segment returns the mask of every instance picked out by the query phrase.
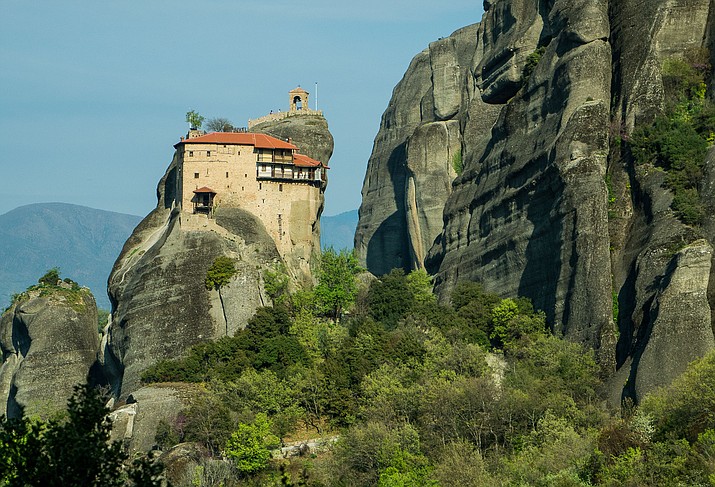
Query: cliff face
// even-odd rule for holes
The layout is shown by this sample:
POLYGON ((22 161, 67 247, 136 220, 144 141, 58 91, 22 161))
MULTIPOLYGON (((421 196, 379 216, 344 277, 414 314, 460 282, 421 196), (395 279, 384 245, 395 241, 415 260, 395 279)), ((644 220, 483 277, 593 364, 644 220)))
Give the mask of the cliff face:
POLYGON ((472 25, 458 31, 451 36, 435 42, 414 58, 401 82, 395 87, 391 101, 383 116, 363 185, 359 221, 355 237, 355 247, 360 257, 374 274, 383 274, 396 267, 409 268, 422 266, 426 254, 442 227, 442 211, 456 173, 455 162, 463 159, 462 148, 464 133, 473 135, 469 143, 474 143, 493 121, 497 111, 480 102, 469 103, 475 89, 472 71, 476 56, 473 43, 479 25, 472 25))
MULTIPOLYGON (((113 307, 111 322, 103 338, 101 357, 105 372, 117 396, 125 398, 140 387, 141 372, 163 358, 177 358, 195 343, 233 334, 245 324, 259 306, 269 304, 263 288, 262 274, 265 270, 282 264, 297 281, 309 278, 311 261, 319 250, 319 219, 323 204, 321 192, 320 201, 294 202, 289 212, 285 212, 285 226, 298 233, 308 235, 307 239, 294 242, 295 251, 283 258, 259 218, 247 211, 238 208, 220 207, 215 210, 213 219, 185 214, 175 205, 177 188, 177 161, 175 157, 158 186, 158 206, 137 227, 126 243, 110 275, 108 288, 113 307), (207 271, 218 256, 227 256, 233 259, 237 271, 231 282, 217 290, 207 290, 205 284, 207 271)), ((305 131, 302 126, 296 129, 296 141, 308 132, 301 148, 303 154, 327 160, 332 152, 332 139, 324 123, 305 131), (310 145, 311 139, 321 141, 314 147, 310 145)), ((291 123, 301 124, 300 117, 291 117, 291 123)), ((290 135, 290 124, 279 129, 290 135)))
POLYGON ((614 397, 621 393, 623 374, 628 380, 626 393, 635 396, 669 381, 691 360, 714 346, 710 314, 714 291, 708 299, 713 235, 707 224, 696 230, 678 221, 670 208, 672 193, 663 187, 663 173, 634 167, 619 139, 639 124, 647 123, 663 108, 664 92, 660 71, 664 60, 696 48, 709 47, 715 5, 709 0, 618 1, 500 0, 486 3, 482 23, 461 30, 417 55, 395 92, 383 118, 365 179, 355 248, 370 271, 379 275, 394 267, 409 269, 425 266, 435 277, 436 292, 446 298, 459 280, 473 280, 505 296, 525 295, 546 313, 556 332, 597 349, 604 370, 620 374, 613 384, 614 397), (437 171, 460 147, 464 172, 437 171), (660 373, 654 365, 667 354, 669 373, 660 373), (620 306, 617 324, 613 321, 614 295, 620 306), (428 191, 419 191, 420 181, 429 181, 428 191), (440 139, 434 124, 441 124, 440 139))
POLYGON ((61 283, 61 287, 27 291, 7 309, 0 319, 0 345, 3 355, 0 370, 0 413, 10 417, 39 415, 45 417, 65 409, 67 400, 72 394, 74 386, 85 383, 96 360, 99 346, 99 335, 97 329, 97 308, 93 297, 87 289, 72 291, 71 286, 61 283))

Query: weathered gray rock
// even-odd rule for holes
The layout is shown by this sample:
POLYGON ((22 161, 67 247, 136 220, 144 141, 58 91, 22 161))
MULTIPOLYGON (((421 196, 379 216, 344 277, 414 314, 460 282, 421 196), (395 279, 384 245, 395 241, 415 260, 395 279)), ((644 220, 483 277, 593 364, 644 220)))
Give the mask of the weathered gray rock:
POLYGON ((474 79, 471 72, 475 54, 473 46, 478 34, 477 24, 456 31, 451 36, 435 42, 413 59, 405 75, 395 89, 375 140, 362 190, 363 197, 355 240, 355 248, 361 261, 374 274, 384 274, 397 267, 407 269, 422 267, 425 254, 439 233, 444 202, 451 191, 451 184, 456 175, 453 166, 455 157, 462 157, 462 127, 470 119, 469 132, 488 131, 496 114, 491 110, 480 111, 483 103, 471 105, 469 94, 474 92, 474 79))
POLYGON ((442 228, 442 213, 445 202, 451 192, 451 181, 457 176, 454 167, 455 160, 461 160, 461 139, 458 120, 434 122, 419 126, 410 138, 407 145, 405 204, 405 213, 409 238, 410 259, 410 269, 422 268, 427 252, 442 228))
MULTIPOLYGON (((707 221, 701 230, 686 226, 675 218, 670 207, 673 195, 664 188, 665 175, 650 165, 635 168, 624 162, 620 146, 612 143, 609 173, 612 189, 611 221, 609 230, 612 250, 612 270, 614 290, 618 297, 620 334, 617 350, 618 377, 629 377, 627 387, 620 381, 612 381, 612 396, 625 395, 637 400, 652 387, 668 383, 687 363, 714 347, 703 328, 702 315, 711 315, 715 296, 711 290, 709 299, 697 300, 697 308, 693 309, 695 296, 706 295, 712 279, 696 279, 691 256, 673 256, 679 249, 702 246, 694 243, 705 236, 711 247, 715 233, 707 221), (666 299, 670 292, 677 294, 672 288, 663 298, 663 286, 682 275, 690 275, 691 290, 677 298, 666 299), (666 367, 654 368, 654 360, 660 360, 666 367), (700 338, 696 343, 691 342, 696 336, 700 338)), ((637 126, 649 123, 663 108, 665 98, 660 66, 671 56, 683 57, 707 45, 706 38, 715 8, 709 0, 641 2, 633 0, 621 0, 611 4, 611 35, 614 57, 612 140, 617 143, 637 126)), ((706 206, 715 207, 715 195, 705 180, 702 193, 706 206)))
POLYGON ((607 229, 607 192, 604 180, 607 164, 610 81, 610 54, 605 2, 567 2, 556 2, 551 9, 532 10, 531 2, 495 2, 485 16, 484 59, 480 62, 482 98, 491 101, 510 100, 503 108, 482 153, 472 154, 464 175, 458 178, 445 208, 445 229, 427 261, 428 268, 437 275, 437 291, 445 296, 460 279, 484 282, 485 288, 510 296, 520 295, 532 298, 536 307, 544 310, 556 330, 572 339, 599 346, 604 329, 611 333, 610 321, 609 243, 607 229), (527 84, 514 94, 514 71, 523 72, 525 57, 504 53, 534 51, 540 38, 550 40, 527 84), (511 16, 516 23, 510 27, 505 22, 511 16))
POLYGON ((150 451, 156 444, 156 433, 159 425, 162 421, 174 426, 180 412, 187 406, 187 391, 182 391, 170 386, 151 386, 140 388, 128 397, 127 404, 117 408, 110 413, 109 417, 112 422, 111 441, 120 440, 130 454, 150 451))
POLYGON ((644 392, 671 379, 689 361, 713 347, 705 318, 715 311, 715 267, 705 262, 715 238, 715 152, 711 152, 701 193, 709 214, 702 229, 690 228, 676 219, 670 207, 673 196, 664 186, 664 174, 651 166, 633 167, 624 143, 635 127, 649 122, 664 108, 661 66, 668 57, 689 55, 706 47, 710 58, 715 61, 715 6, 711 0, 674 0, 554 1, 497 0, 485 2, 482 23, 469 27, 474 37, 456 35, 433 44, 416 58, 395 90, 376 139, 365 181, 355 247, 370 271, 381 274, 394 267, 416 268, 424 264, 436 277, 436 290, 444 299, 459 280, 475 280, 504 296, 525 295, 544 311, 557 332, 597 348, 604 370, 614 373, 609 392, 616 402, 624 393, 638 399, 644 392), (465 171, 454 179, 450 191, 438 192, 438 165, 428 165, 431 155, 453 151, 452 137, 436 138, 438 123, 457 121, 465 171), (422 251, 439 219, 438 201, 445 196, 443 227, 426 258, 422 251), (665 356, 672 371, 656 377, 652 364, 665 356), (432 177, 430 198, 420 199, 419 181, 432 177), (456 66, 466 66, 470 56, 469 69, 462 72, 461 97, 452 91, 459 86, 456 66), (612 296, 620 303, 616 335, 612 318, 612 296), (526 82, 524 67, 539 60, 526 82), (688 339, 699 343, 688 349, 688 339))
POLYGON ((0 414, 16 417, 23 415, 47 417, 66 408, 67 400, 72 394, 75 386, 87 382, 90 370, 96 361, 99 347, 99 335, 97 329, 97 308, 93 297, 87 288, 71 290, 69 285, 64 288, 44 288, 27 292, 3 314, 0 320, 0 344, 3 354, 3 361, 0 367, 0 414))
POLYGON ((513 97, 522 86, 523 71, 527 56, 536 49, 544 32, 543 12, 549 7, 539 5, 546 2, 520 1, 502 1, 494 1, 483 19, 482 42, 485 49, 476 71, 477 81, 483 101, 490 103, 504 103, 513 97))
POLYGON ((261 278, 262 271, 280 261, 275 245, 258 220, 245 211, 225 208, 217 211, 215 228, 211 231, 181 229, 178 212, 173 212, 162 226, 154 230, 153 236, 120 257, 110 277, 109 290, 112 301, 116 303, 108 333, 105 363, 120 365, 111 368, 121 370, 121 376, 115 385, 115 392, 123 398, 139 388, 141 372, 161 359, 179 357, 190 347, 199 342, 233 334, 245 325, 257 307, 265 303, 261 278), (218 256, 230 256, 236 261, 237 273, 233 280, 219 291, 206 289, 205 282, 207 271, 218 256))
POLYGON ((651 308, 648 327, 644 334, 642 352, 635 355, 634 360, 637 364, 632 377, 635 397, 642 398, 645 394, 659 387, 667 385, 685 370, 688 364, 704 355, 715 347, 715 340, 711 324, 711 315, 707 297, 707 288, 711 270, 712 248, 707 242, 700 240, 679 251, 673 258, 671 264, 672 271, 666 275, 651 308))

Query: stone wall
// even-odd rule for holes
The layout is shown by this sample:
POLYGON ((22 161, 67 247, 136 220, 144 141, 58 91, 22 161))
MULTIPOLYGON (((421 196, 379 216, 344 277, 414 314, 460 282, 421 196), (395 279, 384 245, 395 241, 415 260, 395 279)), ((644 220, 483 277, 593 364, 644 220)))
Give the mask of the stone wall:
POLYGON ((188 142, 178 149, 179 169, 178 188, 177 192, 183 215, 193 214, 193 190, 206 186, 215 191, 214 208, 239 208, 250 212, 262 221, 268 233, 275 242, 281 257, 290 264, 295 275, 303 280, 309 279, 311 257, 313 253, 314 241, 313 229, 319 218, 322 207, 322 190, 319 184, 307 181, 257 180, 256 154, 252 146, 213 144, 192 144, 188 142))
POLYGON ((313 110, 306 108, 304 108, 298 111, 292 111, 272 113, 256 119, 248 120, 248 129, 250 130, 257 125, 265 123, 276 122, 292 116, 310 116, 323 117, 323 113, 322 110, 313 110))

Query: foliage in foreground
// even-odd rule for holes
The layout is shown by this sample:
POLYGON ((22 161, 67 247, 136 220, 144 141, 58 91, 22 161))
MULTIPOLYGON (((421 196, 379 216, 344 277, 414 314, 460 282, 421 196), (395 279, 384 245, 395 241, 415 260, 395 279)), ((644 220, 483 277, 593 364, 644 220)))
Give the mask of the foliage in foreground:
POLYGON ((87 385, 76 387, 73 396, 69 399, 66 418, 52 420, 45 422, 29 418, 15 419, 2 418, 0 422, 0 485, 11 486, 41 486, 45 487, 60 486, 160 486, 162 467, 146 458, 137 460, 129 468, 125 464, 128 458, 119 441, 109 443, 111 424, 107 417, 108 412, 98 391, 87 385))
MULTIPOLYGON (((551 335, 544 314, 535 310, 527 298, 503 299, 474 283, 458 283, 449 303, 439 303, 431 291, 430 277, 424 273, 395 270, 355 293, 339 314, 311 289, 288 295, 282 292, 275 307, 260 308, 244 329, 234 336, 195 346, 184 359, 163 362, 145 371, 144 381, 181 380, 205 383, 205 394, 183 413, 181 424, 164 424, 165 447, 180 441, 201 441, 215 456, 230 459, 221 476, 225 485, 396 486, 500 485, 569 486, 607 485, 708 485, 715 474, 715 416, 710 418, 709 389, 715 390, 715 354, 697 363, 672 386, 615 416, 604 408, 598 393, 602 386, 593 352, 551 335), (297 437, 339 437, 329 452, 285 460, 269 460, 268 449, 297 437)), ((354 268, 338 280, 321 282, 329 292, 355 278, 354 268)))

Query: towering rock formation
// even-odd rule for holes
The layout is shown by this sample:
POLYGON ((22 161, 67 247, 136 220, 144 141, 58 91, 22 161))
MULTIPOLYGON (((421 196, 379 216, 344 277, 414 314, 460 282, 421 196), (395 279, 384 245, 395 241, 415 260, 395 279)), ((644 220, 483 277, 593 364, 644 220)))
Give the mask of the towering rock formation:
POLYGON ((356 251, 374 274, 383 274, 396 267, 409 268, 422 266, 427 252, 442 229, 442 211, 457 172, 455 167, 463 159, 462 144, 475 144, 493 122, 498 111, 480 102, 469 103, 476 88, 472 71, 475 60, 474 41, 479 25, 472 25, 459 30, 449 37, 435 42, 414 58, 401 82, 395 87, 391 101, 383 116, 363 185, 363 198, 355 241, 356 251), (464 133, 472 136, 469 141, 463 141, 464 133))
MULTIPOLYGON (((610 230, 613 283, 619 306, 619 339, 617 351, 618 373, 613 381, 614 396, 626 382, 624 394, 637 397, 647 390, 668 383, 683 371, 688 363, 713 348, 712 311, 715 298, 712 294, 712 245, 715 240, 715 228, 708 217, 702 228, 692 228, 677 220, 670 209, 673 194, 663 188, 664 174, 649 167, 634 167, 617 144, 619 135, 630 134, 635 127, 650 122, 664 107, 664 88, 661 70, 664 61, 670 57, 681 57, 702 49, 715 53, 712 43, 715 3, 705 0, 674 0, 642 3, 634 0, 621 0, 610 4, 611 40, 613 48, 612 129, 613 134, 609 167, 612 195, 610 230)), ((711 154, 705 165, 706 178, 701 189, 701 195, 707 207, 715 207, 715 194, 710 183, 714 160, 711 154)))
MULTIPOLYGON (((682 56, 691 49, 710 48, 715 10, 712 0, 611 0, 498 0, 486 3, 482 22, 456 32, 416 56, 396 90, 383 117, 365 179, 355 248, 370 271, 379 275, 394 267, 409 269, 424 266, 435 275, 436 291, 445 298, 459 280, 481 281, 486 289, 506 296, 525 295, 545 312, 556 333, 596 348, 605 371, 618 372, 612 384, 614 403, 622 393, 635 396, 673 379, 689 361, 715 346, 710 317, 715 290, 710 293, 713 225, 706 223, 702 229, 689 227, 676 219, 670 209, 672 194, 663 187, 663 173, 634 167, 619 137, 648 122, 663 108, 662 62, 672 56, 682 56), (449 157, 458 151, 460 145, 464 171, 460 176, 449 171, 449 157), (669 372, 658 371, 654 365, 668 356, 669 372), (613 321, 614 298, 619 302, 618 324, 613 321), (427 191, 419 190, 424 181, 431 183, 427 191)), ((705 186, 700 194, 715 207, 715 202, 705 186)))
POLYGON ((61 281, 57 286, 43 286, 22 293, 4 313, 0 319, 0 345, 3 354, 0 369, 0 414, 15 417, 22 415, 48 417, 64 409, 76 385, 85 383, 96 360, 99 346, 99 335, 97 329, 97 308, 93 297, 87 288, 81 288, 61 281))
MULTIPOLYGON (((158 205, 139 225, 126 243, 110 275, 108 289, 113 305, 112 320, 105 333, 102 350, 102 362, 116 395, 125 398, 139 388, 142 370, 164 358, 177 358, 197 342, 233 334, 244 326, 257 307, 268 303, 263 287, 262 272, 282 264, 297 281, 304 280, 312 258, 319 249, 319 218, 323 207, 322 190, 317 192, 319 200, 304 204, 297 200, 285 214, 277 217, 294 232, 309 236, 306 241, 289 241, 297 250, 294 254, 282 255, 257 213, 230 205, 214 207, 212 220, 203 215, 189 215, 178 206, 180 189, 179 160, 176 154, 158 186, 158 205), (236 264, 237 273, 230 283, 217 290, 206 290, 205 281, 207 271, 218 256, 230 256, 236 264)), ((261 125, 266 132, 291 134, 294 126, 303 153, 327 160, 332 153, 332 138, 322 117, 309 117, 314 124, 307 130, 305 117, 295 116, 281 121, 271 122, 261 125)), ((255 184, 255 171, 250 174, 255 184)))

